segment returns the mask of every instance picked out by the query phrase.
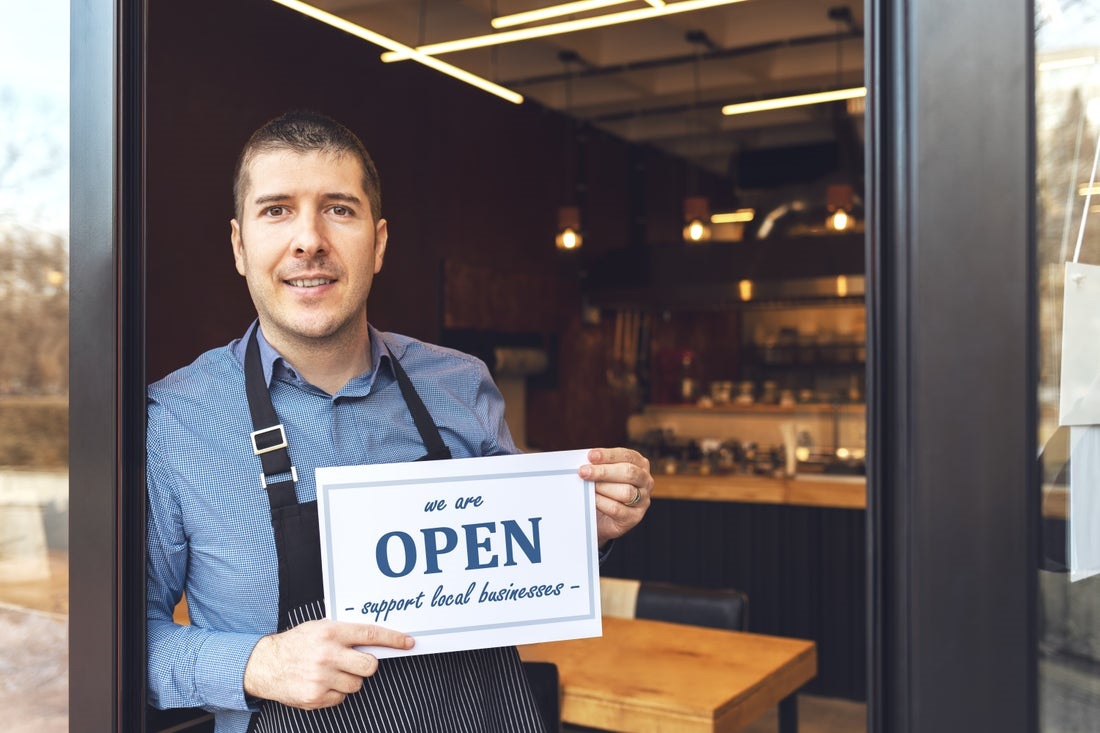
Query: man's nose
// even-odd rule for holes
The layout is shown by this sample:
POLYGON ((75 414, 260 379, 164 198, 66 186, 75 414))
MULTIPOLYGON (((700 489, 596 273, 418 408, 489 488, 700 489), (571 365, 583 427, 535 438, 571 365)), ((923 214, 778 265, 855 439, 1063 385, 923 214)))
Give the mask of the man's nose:
POLYGON ((325 251, 325 243, 322 219, 315 214, 305 213, 298 217, 297 226, 293 243, 296 252, 307 256, 311 256, 325 251))

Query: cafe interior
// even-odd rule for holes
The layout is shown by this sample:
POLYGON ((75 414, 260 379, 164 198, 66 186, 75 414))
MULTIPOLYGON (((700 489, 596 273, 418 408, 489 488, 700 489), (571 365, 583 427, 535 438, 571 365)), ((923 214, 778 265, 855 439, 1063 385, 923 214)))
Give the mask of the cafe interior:
POLYGON ((628 444, 649 457, 655 479, 652 506, 643 525, 619 541, 601 568, 606 635, 620 616, 680 624, 669 631, 621 631, 640 657, 600 662, 587 650, 572 658, 531 656, 555 664, 552 713, 564 726, 624 730, 865 730, 866 668, 864 189, 862 3, 831 0, 676 3, 693 9, 669 14, 659 0, 565 3, 554 17, 516 15, 549 4, 527 0, 318 0, 310 5, 268 0, 150 2, 146 67, 146 371, 150 382, 243 332, 253 316, 248 294, 230 262, 232 162, 251 129, 290 108, 317 109, 346 123, 363 139, 379 168, 390 237, 386 263, 369 298, 369 318, 376 327, 471 352, 485 361, 507 400, 510 432, 526 452, 628 444), (616 698, 586 677, 602 664, 636 666, 643 681, 616 698), (402 49, 475 38, 467 50, 428 52, 446 62, 443 70, 401 57, 402 49), (697 656, 690 643, 717 653, 714 661, 697 656), (669 692, 676 679, 699 695, 669 692), (645 646, 667 634, 664 653, 645 646))

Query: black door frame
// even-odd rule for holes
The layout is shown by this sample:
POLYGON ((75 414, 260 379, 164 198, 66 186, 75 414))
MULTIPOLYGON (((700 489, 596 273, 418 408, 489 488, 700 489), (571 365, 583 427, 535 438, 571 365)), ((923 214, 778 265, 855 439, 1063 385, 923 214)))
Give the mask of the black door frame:
POLYGON ((1036 640, 1037 532, 1040 506, 1036 473, 1036 322, 1034 218, 1034 10, 1032 0, 868 0, 868 209, 869 457, 868 545, 870 644, 869 674, 870 730, 894 733, 990 730, 1029 733, 1038 729, 1036 640))
POLYGON ((144 520, 144 465, 143 188, 143 112, 144 2, 140 0, 72 0, 70 7, 70 277, 70 522, 69 711, 71 731, 141 731, 144 706, 144 520))
MULTIPOLYGON (((1037 730, 1036 581, 1038 498, 1035 459, 1035 327, 1033 39, 1033 0, 867 0, 868 142, 869 523, 869 720, 875 733, 992 730, 1027 733, 1037 730)), ((144 0, 72 0, 71 184, 70 726, 73 731, 141 731, 144 705, 144 536, 143 116, 144 0)))

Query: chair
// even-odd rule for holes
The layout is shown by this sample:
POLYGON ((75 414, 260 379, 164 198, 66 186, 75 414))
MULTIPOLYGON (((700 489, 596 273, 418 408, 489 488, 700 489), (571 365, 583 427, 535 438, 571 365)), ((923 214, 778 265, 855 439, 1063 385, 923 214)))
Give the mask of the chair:
POLYGON ((623 618, 639 618, 739 631, 748 630, 748 596, 742 591, 727 588, 711 589, 667 583, 604 577, 601 581, 601 603, 604 615, 623 618))
POLYGON ((522 667, 534 696, 536 704, 550 733, 557 733, 561 730, 560 709, 560 690, 558 670, 555 664, 548 662, 523 662, 522 667))

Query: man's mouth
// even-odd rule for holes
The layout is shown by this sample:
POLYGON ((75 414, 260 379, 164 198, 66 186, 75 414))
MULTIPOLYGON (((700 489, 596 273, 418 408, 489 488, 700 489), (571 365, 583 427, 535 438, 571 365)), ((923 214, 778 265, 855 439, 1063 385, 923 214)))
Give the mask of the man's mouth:
POLYGON ((335 280, 326 278, 306 278, 302 279, 296 279, 288 280, 287 282, 294 287, 309 288, 325 285, 335 282, 335 280))

